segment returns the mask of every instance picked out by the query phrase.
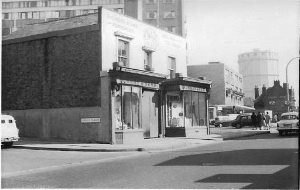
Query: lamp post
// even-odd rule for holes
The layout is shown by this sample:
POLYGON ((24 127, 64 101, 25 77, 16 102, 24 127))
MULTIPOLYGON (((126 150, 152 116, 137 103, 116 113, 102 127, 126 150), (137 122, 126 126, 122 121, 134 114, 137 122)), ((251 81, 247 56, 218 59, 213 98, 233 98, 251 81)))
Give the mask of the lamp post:
MULTIPOLYGON (((295 57, 291 59, 288 63, 286 67, 286 82, 288 85, 288 67, 291 62, 296 59, 299 59, 300 57, 295 57)), ((288 86, 287 93, 287 103, 288 105, 287 106, 289 112, 289 88, 288 86)))

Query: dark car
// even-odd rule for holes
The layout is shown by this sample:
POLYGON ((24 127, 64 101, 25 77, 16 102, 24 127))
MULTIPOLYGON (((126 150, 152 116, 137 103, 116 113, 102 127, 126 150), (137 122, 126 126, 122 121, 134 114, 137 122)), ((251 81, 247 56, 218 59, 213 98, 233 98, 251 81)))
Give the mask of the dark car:
POLYGON ((241 128, 245 126, 252 126, 251 114, 242 114, 238 115, 236 119, 232 122, 232 126, 237 128, 241 128))

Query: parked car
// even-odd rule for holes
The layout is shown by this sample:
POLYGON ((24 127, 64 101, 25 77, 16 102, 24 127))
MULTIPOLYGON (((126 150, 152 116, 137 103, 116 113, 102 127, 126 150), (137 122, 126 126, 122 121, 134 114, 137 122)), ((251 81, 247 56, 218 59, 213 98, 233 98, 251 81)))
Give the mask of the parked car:
POLYGON ((250 114, 244 113, 246 114, 241 114, 237 116, 235 120, 232 122, 232 126, 238 128, 238 129, 243 127, 246 126, 252 126, 251 114, 249 113, 250 114))
POLYGON ((233 121, 239 114, 229 114, 225 116, 217 116, 215 119, 215 124, 214 122, 215 127, 226 127, 231 126, 233 121))
POLYGON ((279 133, 279 135, 283 135, 284 133, 286 134, 290 132, 298 132, 299 134, 299 113, 297 112, 288 112, 281 114, 281 118, 279 122, 277 122, 277 129, 279 133))
POLYGON ((19 140, 19 130, 16 125, 16 122, 13 116, 7 115, 1 115, 1 145, 3 145, 6 147, 10 147, 14 144, 13 143, 19 140))

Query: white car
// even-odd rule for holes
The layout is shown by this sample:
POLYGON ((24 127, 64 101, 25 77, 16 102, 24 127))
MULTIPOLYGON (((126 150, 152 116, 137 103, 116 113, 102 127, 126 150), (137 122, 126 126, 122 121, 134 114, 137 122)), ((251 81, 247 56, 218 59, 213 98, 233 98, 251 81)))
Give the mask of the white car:
POLYGON ((279 122, 277 122, 277 129, 279 133, 279 135, 282 135, 283 133, 287 134, 289 132, 299 132, 299 113, 297 112, 286 112, 288 113, 283 113, 279 122))
POLYGON ((1 115, 1 145, 3 145, 6 147, 10 147, 14 144, 13 143, 19 140, 19 129, 17 128, 15 119, 11 116, 9 115, 1 115))

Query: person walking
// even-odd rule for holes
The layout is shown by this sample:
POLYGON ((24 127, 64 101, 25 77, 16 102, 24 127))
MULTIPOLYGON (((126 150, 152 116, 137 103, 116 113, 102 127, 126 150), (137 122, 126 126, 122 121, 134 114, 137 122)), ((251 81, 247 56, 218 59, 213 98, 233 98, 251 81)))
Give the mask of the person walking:
POLYGON ((251 130, 256 130, 257 128, 257 117, 254 111, 251 116, 252 123, 253 129, 251 130))
POLYGON ((262 113, 261 126, 261 130, 264 130, 266 126, 266 120, 265 122, 266 118, 264 113, 262 113))
POLYGON ((268 130, 270 130, 270 125, 271 119, 267 111, 265 117, 265 121, 267 129, 268 130))
POLYGON ((257 125, 260 130, 261 130, 262 116, 260 112, 258 110, 257 119, 257 125))

